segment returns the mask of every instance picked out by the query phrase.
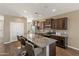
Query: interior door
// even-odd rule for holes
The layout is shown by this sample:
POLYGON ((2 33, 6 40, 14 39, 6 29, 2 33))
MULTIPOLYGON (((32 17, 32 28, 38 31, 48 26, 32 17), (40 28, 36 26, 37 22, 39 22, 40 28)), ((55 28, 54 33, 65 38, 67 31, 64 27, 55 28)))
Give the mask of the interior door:
POLYGON ((10 42, 17 41, 17 35, 24 35, 24 23, 12 22, 10 24, 10 42))

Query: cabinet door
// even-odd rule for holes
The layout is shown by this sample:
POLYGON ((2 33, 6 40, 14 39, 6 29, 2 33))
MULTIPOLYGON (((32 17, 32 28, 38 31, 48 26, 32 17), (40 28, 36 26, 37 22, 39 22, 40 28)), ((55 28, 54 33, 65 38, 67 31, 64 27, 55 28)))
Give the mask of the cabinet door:
POLYGON ((57 19, 57 28, 58 30, 62 30, 62 20, 61 19, 57 19))
POLYGON ((57 29, 57 20, 56 19, 52 19, 52 23, 51 26, 52 24, 52 29, 57 29))
POLYGON ((52 19, 52 29, 55 29, 55 21, 56 20, 52 19))
POLYGON ((44 21, 45 28, 51 28, 51 22, 52 24, 51 20, 53 19, 46 19, 45 23, 44 21))
POLYGON ((51 19, 46 19, 46 25, 51 25, 51 19))
POLYGON ((57 19, 57 29, 60 30, 66 30, 67 28, 67 17, 63 18, 57 19))

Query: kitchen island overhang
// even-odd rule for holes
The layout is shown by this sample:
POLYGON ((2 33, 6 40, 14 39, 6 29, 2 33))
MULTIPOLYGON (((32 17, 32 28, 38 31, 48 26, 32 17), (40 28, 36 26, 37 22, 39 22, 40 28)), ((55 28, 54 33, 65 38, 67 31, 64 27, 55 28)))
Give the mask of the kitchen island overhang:
POLYGON ((29 34, 27 37, 27 39, 39 47, 42 48, 42 49, 46 56, 55 56, 56 54, 56 42, 57 40, 45 37, 40 35, 34 34, 29 34), (30 37, 30 35, 31 35, 31 36, 30 37))

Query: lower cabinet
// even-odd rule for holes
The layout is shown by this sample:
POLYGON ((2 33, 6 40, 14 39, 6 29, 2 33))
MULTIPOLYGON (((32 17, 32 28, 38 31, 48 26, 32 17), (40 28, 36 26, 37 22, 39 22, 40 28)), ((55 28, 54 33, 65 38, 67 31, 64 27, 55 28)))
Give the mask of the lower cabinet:
POLYGON ((67 40, 68 42, 67 37, 58 36, 52 35, 51 34, 50 38, 55 39, 57 40, 56 45, 63 48, 67 48, 67 40))

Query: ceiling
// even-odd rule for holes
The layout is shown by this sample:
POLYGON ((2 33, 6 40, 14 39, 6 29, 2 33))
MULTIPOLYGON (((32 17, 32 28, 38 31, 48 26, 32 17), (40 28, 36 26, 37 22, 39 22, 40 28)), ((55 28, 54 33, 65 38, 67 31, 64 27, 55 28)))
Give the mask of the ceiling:
POLYGON ((0 3, 0 14, 3 15, 8 15, 19 16, 23 16, 33 18, 37 19, 35 18, 46 18, 57 15, 69 12, 77 10, 79 10, 79 3, 0 3), (53 10, 53 11, 52 12, 52 10, 53 10))

